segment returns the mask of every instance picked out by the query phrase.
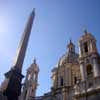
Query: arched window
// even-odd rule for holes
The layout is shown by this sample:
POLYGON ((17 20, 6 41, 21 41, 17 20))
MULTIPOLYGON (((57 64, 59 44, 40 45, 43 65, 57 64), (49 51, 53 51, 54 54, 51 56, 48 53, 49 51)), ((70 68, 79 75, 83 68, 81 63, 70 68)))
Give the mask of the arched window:
POLYGON ((63 78, 64 77, 61 77, 60 82, 60 86, 63 86, 64 83, 63 78))
POLYGON ((88 77, 92 77, 93 75, 93 68, 91 64, 87 65, 87 75, 88 77))
POLYGON ((88 45, 86 41, 84 44, 84 49, 85 53, 88 53, 88 45))

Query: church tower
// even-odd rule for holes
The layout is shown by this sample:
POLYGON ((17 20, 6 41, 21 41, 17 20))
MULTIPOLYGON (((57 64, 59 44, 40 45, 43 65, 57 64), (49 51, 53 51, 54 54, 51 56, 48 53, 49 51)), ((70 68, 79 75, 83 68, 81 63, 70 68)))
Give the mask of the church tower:
POLYGON ((31 31, 33 22, 35 15, 35 11, 33 10, 29 17, 28 21, 23 34, 22 37, 22 38, 19 45, 17 52, 17 54, 14 61, 12 68, 5 74, 5 79, 2 85, 1 86, 1 90, 6 97, 7 95, 7 100, 18 100, 19 95, 20 97, 21 91, 21 86, 22 86, 21 82, 23 77, 22 72, 22 68, 24 60, 27 47, 31 31))
POLYGON ((96 45, 96 40, 94 36, 90 33, 86 31, 85 30, 85 34, 80 38, 79 43, 79 49, 80 57, 79 55, 80 69, 83 82, 84 81, 90 78, 96 78, 100 76, 100 70, 99 66, 100 68, 99 60, 99 56, 96 45))
POLYGON ((25 82, 23 88, 22 95, 21 96, 21 100, 30 100, 36 96, 36 91, 38 84, 38 78, 39 68, 36 62, 36 59, 34 59, 34 60, 30 67, 28 68, 26 77, 25 82))

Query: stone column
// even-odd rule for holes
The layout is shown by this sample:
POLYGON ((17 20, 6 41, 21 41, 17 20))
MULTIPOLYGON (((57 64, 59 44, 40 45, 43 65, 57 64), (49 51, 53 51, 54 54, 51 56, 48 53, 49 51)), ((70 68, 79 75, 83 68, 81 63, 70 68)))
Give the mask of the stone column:
POLYGON ((85 81, 86 79, 86 68, 82 62, 80 65, 80 70, 82 78, 82 81, 85 81))
POLYGON ((82 47, 79 43, 79 53, 80 57, 82 57, 83 51, 82 47))
POLYGON ((94 77, 99 77, 100 75, 100 69, 96 58, 94 58, 93 61, 93 67, 94 77))
POLYGON ((81 53, 81 49, 79 47, 79 52, 80 58, 82 56, 81 53))

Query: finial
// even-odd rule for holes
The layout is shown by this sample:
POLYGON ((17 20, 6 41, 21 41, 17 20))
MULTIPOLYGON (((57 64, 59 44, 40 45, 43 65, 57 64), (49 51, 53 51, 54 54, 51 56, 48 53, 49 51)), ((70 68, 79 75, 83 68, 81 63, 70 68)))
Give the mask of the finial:
POLYGON ((85 28, 84 33, 87 34, 87 29, 86 30, 85 28))
POLYGON ((34 58, 33 63, 36 64, 36 58, 34 58))
POLYGON ((33 8, 34 13, 35 12, 35 8, 33 8))
POLYGON ((70 37, 70 45, 72 43, 72 39, 70 37))
POLYGON ((71 37, 70 40, 69 44, 73 44, 72 39, 71 37))
POLYGON ((88 34, 88 30, 86 29, 88 29, 87 25, 84 25, 82 28, 82 30, 85 35, 88 34))

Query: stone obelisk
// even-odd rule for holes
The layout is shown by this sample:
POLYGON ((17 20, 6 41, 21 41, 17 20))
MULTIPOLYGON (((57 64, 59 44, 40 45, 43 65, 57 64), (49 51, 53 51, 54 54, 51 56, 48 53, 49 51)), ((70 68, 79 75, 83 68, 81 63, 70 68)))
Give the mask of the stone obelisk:
POLYGON ((34 8, 32 12, 30 15, 26 26, 20 42, 17 52, 17 54, 14 61, 13 65, 10 71, 5 74, 5 78, 6 76, 4 84, 6 84, 6 86, 4 86, 3 94, 8 97, 6 98, 9 100, 18 100, 19 95, 20 97, 21 91, 21 85, 22 87, 21 82, 23 77, 22 72, 22 68, 24 60, 27 47, 29 39, 31 32, 33 21, 34 21, 35 13, 34 8))

